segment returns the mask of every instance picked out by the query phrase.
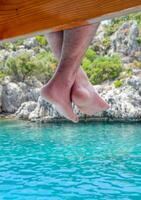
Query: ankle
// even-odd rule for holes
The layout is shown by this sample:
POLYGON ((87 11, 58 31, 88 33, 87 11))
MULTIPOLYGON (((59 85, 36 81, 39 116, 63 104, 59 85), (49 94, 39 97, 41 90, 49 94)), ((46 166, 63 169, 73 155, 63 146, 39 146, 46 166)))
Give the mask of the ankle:
POLYGON ((59 86, 63 88, 63 87, 67 88, 65 87, 70 88, 71 88, 74 83, 76 75, 76 73, 72 75, 70 73, 69 75, 62 72, 63 73, 58 73, 53 77, 51 81, 53 85, 54 85, 54 84, 59 86))

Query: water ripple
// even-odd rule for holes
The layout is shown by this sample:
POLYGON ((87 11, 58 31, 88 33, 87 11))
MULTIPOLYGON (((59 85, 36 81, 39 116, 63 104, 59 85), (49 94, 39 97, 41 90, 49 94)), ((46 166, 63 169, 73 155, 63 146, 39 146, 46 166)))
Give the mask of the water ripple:
POLYGON ((40 125, 27 123, 16 121, 0 121, 0 199, 29 200, 45 200, 80 200, 131 199, 141 199, 141 137, 140 124, 93 123, 83 124, 52 124, 40 125))

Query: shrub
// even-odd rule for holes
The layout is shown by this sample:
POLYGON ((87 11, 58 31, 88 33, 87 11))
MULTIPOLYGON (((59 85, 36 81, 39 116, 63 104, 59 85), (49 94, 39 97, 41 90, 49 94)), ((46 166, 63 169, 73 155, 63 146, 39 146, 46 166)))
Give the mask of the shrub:
POLYGON ((110 37, 105 37, 102 42, 103 44, 106 48, 110 47, 111 42, 110 37))
POLYGON ((39 53, 36 57, 31 60, 32 69, 33 69, 32 75, 36 76, 36 78, 40 80, 43 83, 47 82, 52 76, 56 68, 56 61, 53 56, 52 53, 48 52, 43 52, 45 53, 41 52, 43 53, 39 53))
POLYGON ((53 56, 50 52, 44 52, 40 53, 35 56, 32 56, 31 53, 24 52, 17 56, 8 58, 5 65, 7 69, 7 74, 11 75, 12 76, 18 81, 23 81, 28 77, 32 76, 36 76, 38 79, 44 83, 50 79, 56 67, 56 62, 53 56))
POLYGON ((88 59, 85 57, 82 62, 82 67, 86 72, 89 78, 91 75, 91 67, 90 67, 92 64, 92 62, 88 59))
POLYGON ((10 75, 12 75, 15 79, 19 81, 24 80, 26 76, 30 76, 32 72, 32 69, 30 63, 30 59, 31 55, 28 53, 23 53, 15 57, 9 57, 6 62, 6 66, 8 71, 7 73, 10 75))
POLYGON ((35 37, 38 43, 42 46, 48 45, 47 44, 47 40, 45 36, 43 35, 38 35, 35 37))
POLYGON ((141 36, 139 37, 137 37, 136 40, 138 43, 139 44, 141 45, 141 36))
POLYGON ((3 42, 2 45, 3 48, 7 50, 13 49, 13 44, 10 42, 3 42))
POLYGON ((124 83, 120 80, 116 80, 114 83, 115 88, 121 87, 123 84, 124 83))
POLYGON ((13 43, 17 46, 19 46, 24 44, 24 39, 18 39, 14 42, 13 43))
POLYGON ((96 57, 96 53, 93 49, 89 48, 88 49, 86 52, 85 57, 92 62, 95 58, 96 57))
POLYGON ((112 80, 118 77, 120 73, 122 70, 122 65, 120 57, 117 55, 115 55, 111 57, 105 56, 97 56, 97 57, 91 65, 87 66, 87 68, 83 66, 83 67, 87 74, 92 84, 99 84, 106 80, 112 80))
POLYGON ((6 75, 5 73, 0 71, 0 79, 4 78, 6 75))

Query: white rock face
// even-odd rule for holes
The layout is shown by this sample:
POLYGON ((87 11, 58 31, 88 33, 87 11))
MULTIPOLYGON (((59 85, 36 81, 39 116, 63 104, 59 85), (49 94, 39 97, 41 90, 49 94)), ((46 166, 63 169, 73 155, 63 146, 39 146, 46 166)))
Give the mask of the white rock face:
MULTIPOLYGON (((39 87, 35 87, 37 83, 36 82, 35 86, 33 85, 29 85, 25 83, 21 82, 16 83, 14 82, 9 82, 9 78, 8 80, 7 78, 3 84, 2 97, 1 96, 2 106, 2 111, 5 112, 12 113, 16 112, 21 105, 23 103, 28 101, 32 101, 37 102, 39 97, 40 92, 40 88, 39 87)), ((41 82, 40 85, 38 82, 38 86, 42 86, 41 82)))
POLYGON ((37 105, 37 103, 33 101, 30 101, 22 103, 19 109, 17 110, 16 114, 18 118, 27 119, 29 119, 29 116, 32 111, 34 111, 37 105))
POLYGON ((40 96, 37 103, 37 106, 34 111, 31 112, 29 116, 29 120, 34 121, 38 120, 36 119, 40 119, 42 120, 44 118, 51 118, 49 117, 54 118, 61 117, 57 112, 54 107, 54 106, 50 104, 44 100, 43 100, 41 96, 40 96))
POLYGON ((135 79, 134 77, 131 79, 127 79, 123 86, 119 88, 115 88, 113 87, 112 89, 105 91, 107 90, 103 88, 103 90, 101 93, 101 94, 104 98, 110 104, 111 108, 103 113, 102 116, 105 117, 116 119, 137 119, 141 119, 141 95, 139 90, 137 89, 136 85, 139 85, 139 81, 138 83, 135 76, 135 79), (131 82, 133 83, 136 82, 136 84, 131 85, 130 81, 131 82))
MULTIPOLYGON (((108 102, 111 107, 106 111, 94 115, 93 118, 106 118, 116 120, 141 120, 141 94, 139 89, 141 85, 141 81, 140 79, 136 77, 132 77, 131 79, 127 79, 122 87, 118 88, 116 88, 113 86, 109 85, 109 86, 105 85, 97 86, 96 88, 97 90, 104 99, 108 102)), ((28 112, 28 115, 24 115, 28 120, 35 121, 39 120, 42 121, 47 121, 47 119, 59 119, 57 118, 61 119, 62 118, 56 111, 54 107, 45 101, 40 97, 39 98, 37 104, 35 107, 35 109, 30 112, 28 112)), ((74 111, 78 116, 83 118, 87 117, 80 113, 76 107, 75 105, 74 107, 74 111)), ((19 110, 22 114, 24 109, 23 104, 19 110)), ((21 117, 23 115, 21 114, 20 114, 21 117)))
POLYGON ((0 86, 0 112, 2 112, 2 89, 3 89, 1 85, 0 86))
POLYGON ((22 90, 16 83, 11 82, 9 83, 8 84, 3 86, 2 99, 2 110, 5 112, 13 113, 20 107, 21 103, 25 101, 26 99, 25 95, 22 90))
POLYGON ((115 33, 111 38, 111 47, 109 51, 109 55, 111 55, 116 52, 120 54, 122 57, 123 62, 128 63, 132 62, 135 59, 140 61, 141 59, 141 47, 137 41, 137 37, 139 36, 139 30, 136 21, 127 21, 129 22, 125 22, 115 33))

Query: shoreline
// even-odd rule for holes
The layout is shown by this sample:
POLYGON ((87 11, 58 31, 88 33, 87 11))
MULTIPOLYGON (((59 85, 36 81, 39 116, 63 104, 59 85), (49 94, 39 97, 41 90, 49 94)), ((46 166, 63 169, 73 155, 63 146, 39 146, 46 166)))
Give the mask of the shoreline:
MULTIPOLYGON (((6 119, 7 120, 13 120, 11 119, 25 121, 35 123, 53 123, 66 122, 70 122, 67 119, 63 118, 56 118, 51 117, 41 118, 30 120, 28 120, 16 117, 16 115, 15 114, 7 113, 1 113, 0 116, 0 120, 6 119)), ((116 118, 100 117, 80 117, 79 123, 80 122, 85 122, 83 123, 92 122, 115 122, 128 123, 141 122, 141 118, 133 118, 135 119, 131 118, 116 118)))

